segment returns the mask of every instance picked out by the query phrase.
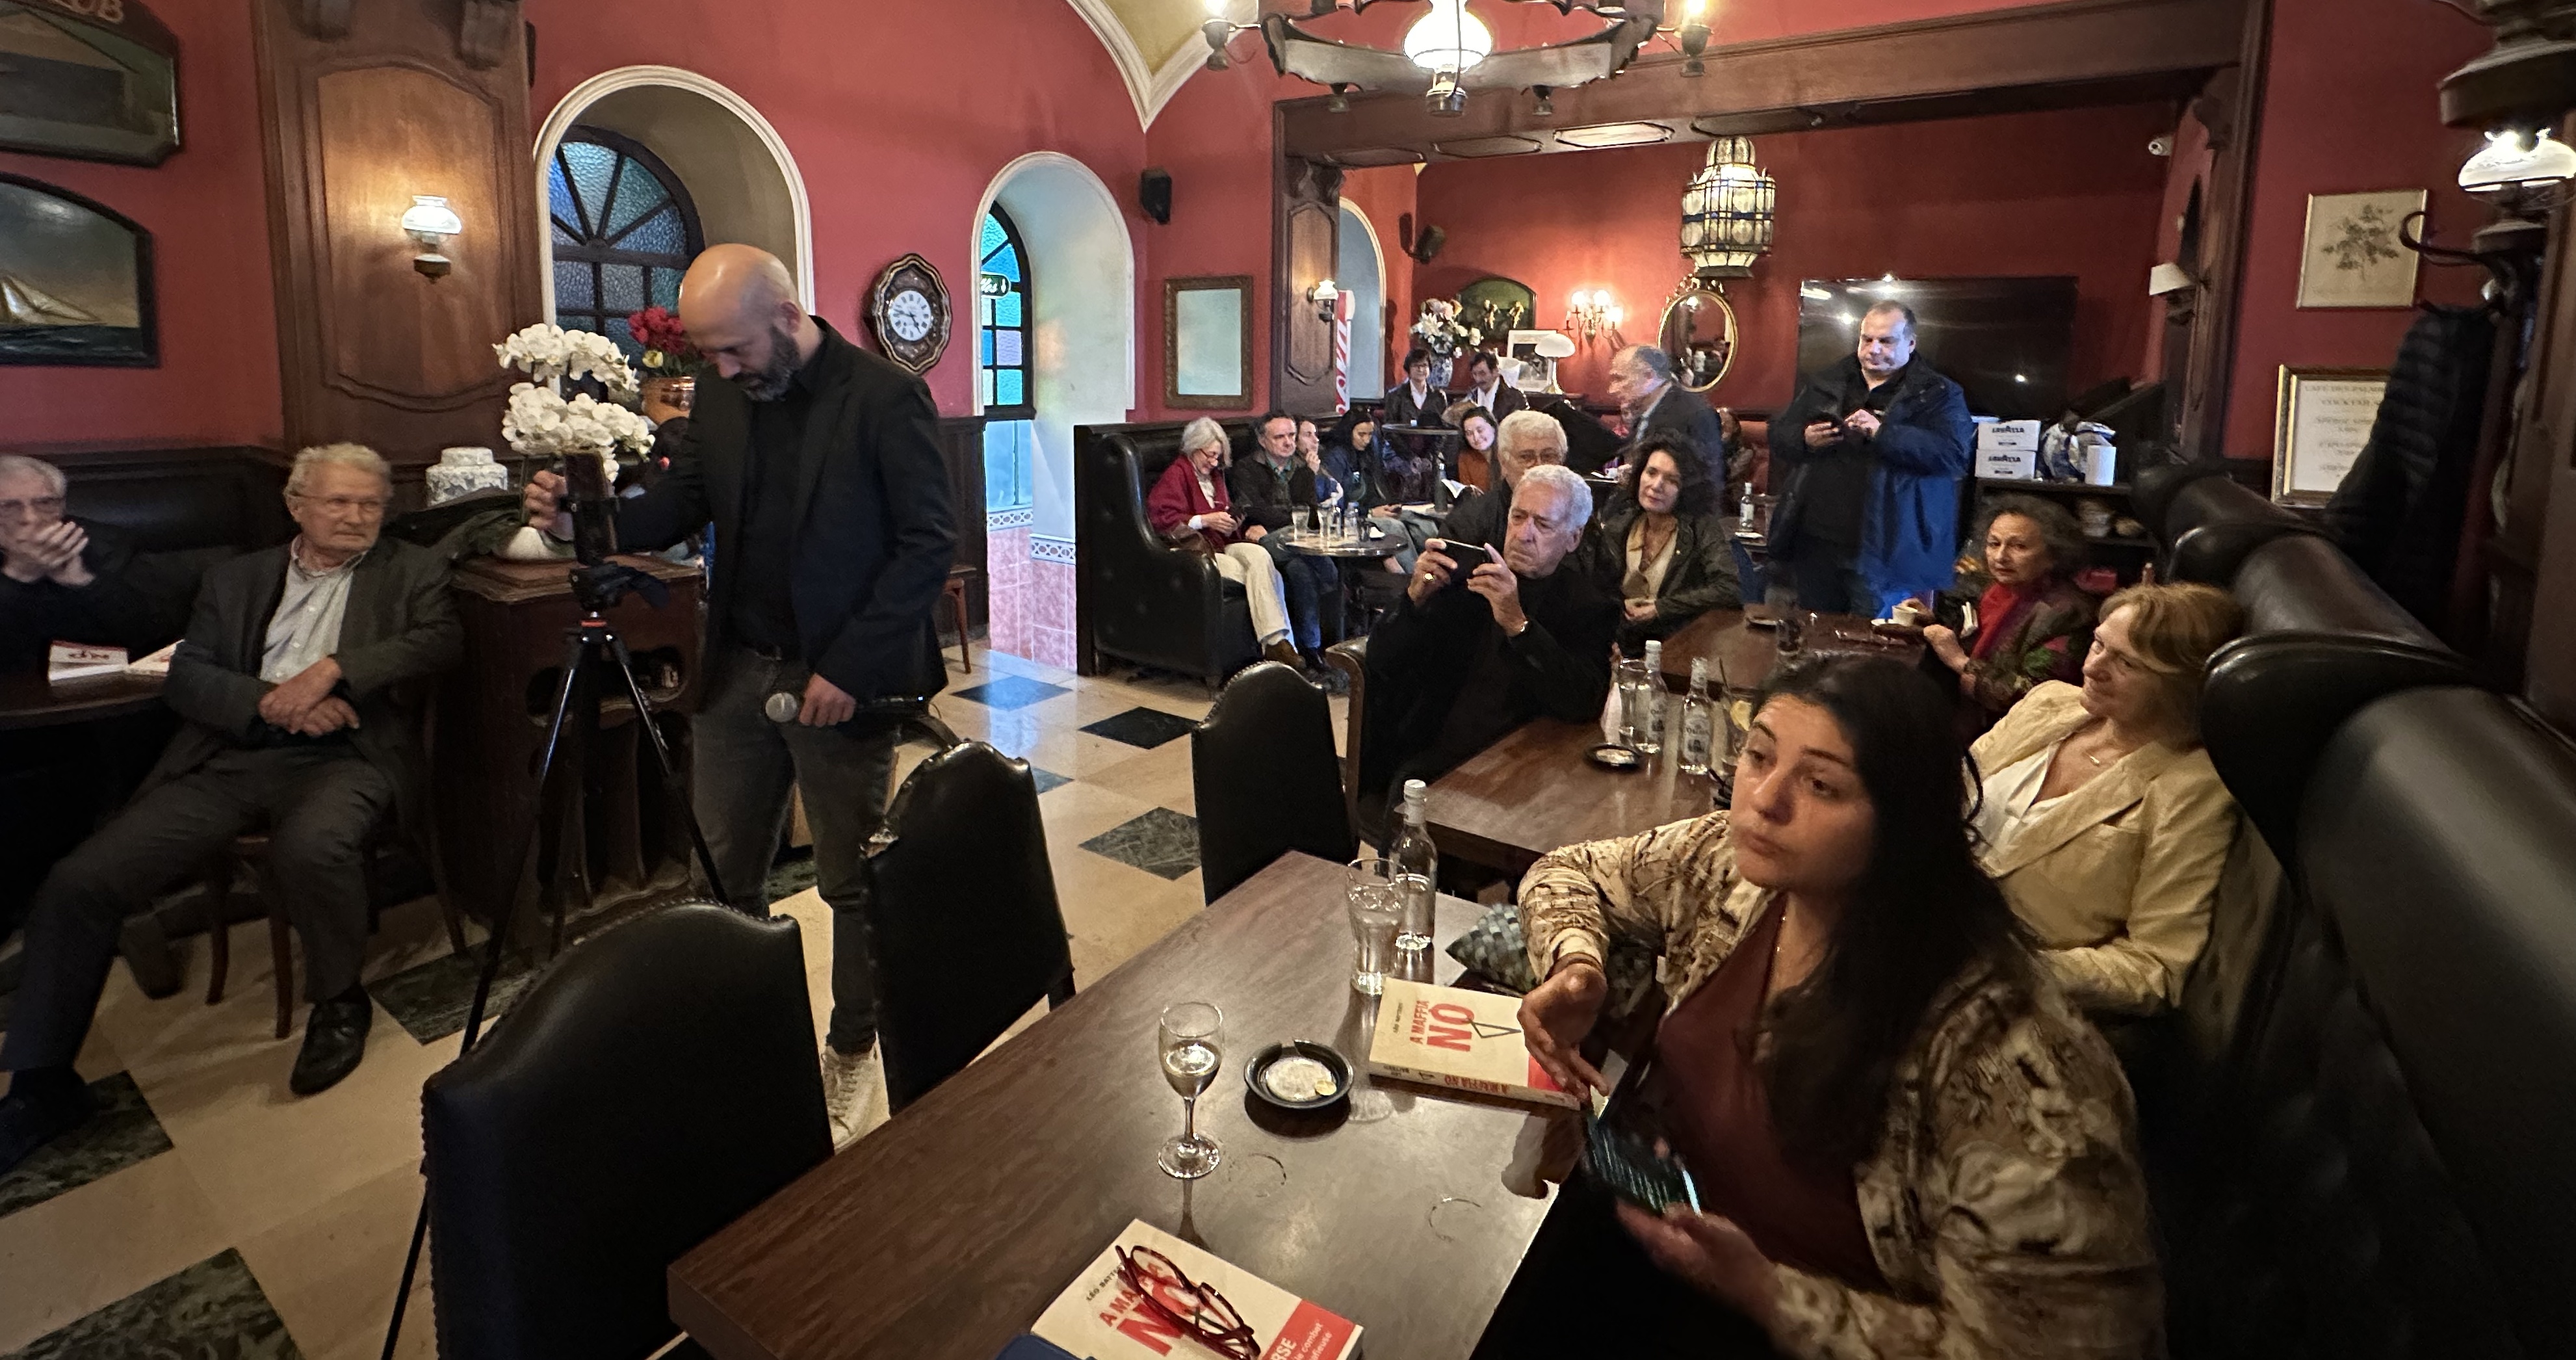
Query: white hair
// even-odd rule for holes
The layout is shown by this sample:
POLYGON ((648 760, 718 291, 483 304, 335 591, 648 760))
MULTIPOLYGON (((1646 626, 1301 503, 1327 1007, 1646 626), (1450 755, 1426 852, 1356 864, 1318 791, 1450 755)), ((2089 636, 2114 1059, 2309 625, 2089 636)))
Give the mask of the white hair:
POLYGON ((0 454, 0 480, 23 476, 33 476, 45 482, 51 495, 59 497, 67 494, 67 477, 59 467, 45 460, 17 454, 0 454))
POLYGON ((1562 425, 1552 414, 1532 408, 1525 408, 1503 416, 1497 430, 1497 447, 1515 447, 1525 443, 1533 448, 1543 446, 1553 452, 1555 460, 1561 462, 1568 452, 1568 438, 1562 425))
POLYGON ((1230 447, 1230 439, 1220 422, 1210 417, 1198 417, 1185 424, 1180 436, 1180 450, 1185 456, 1203 448, 1213 447, 1222 452, 1230 447))
POLYGON ((285 490, 288 495, 302 495, 316 468, 327 465, 346 467, 372 475, 390 488, 392 479, 389 466, 379 454, 363 445, 344 442, 309 447, 297 453, 286 479, 285 490))
POLYGON ((1551 488, 1573 508, 1574 515, 1568 527, 1577 531, 1588 524, 1593 510, 1592 489, 1579 474, 1559 464, 1539 464, 1524 471, 1515 489, 1515 498, 1528 492, 1533 486, 1551 488))

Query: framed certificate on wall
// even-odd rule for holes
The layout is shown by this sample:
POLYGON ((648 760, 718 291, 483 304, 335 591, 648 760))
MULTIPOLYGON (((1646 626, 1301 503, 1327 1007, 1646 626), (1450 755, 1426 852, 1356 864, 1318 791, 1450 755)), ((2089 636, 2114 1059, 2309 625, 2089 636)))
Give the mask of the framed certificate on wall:
POLYGON ((2321 506, 2328 502, 2368 441, 2388 379, 2387 370, 2284 366, 2280 369, 2272 499, 2288 506, 2321 506))

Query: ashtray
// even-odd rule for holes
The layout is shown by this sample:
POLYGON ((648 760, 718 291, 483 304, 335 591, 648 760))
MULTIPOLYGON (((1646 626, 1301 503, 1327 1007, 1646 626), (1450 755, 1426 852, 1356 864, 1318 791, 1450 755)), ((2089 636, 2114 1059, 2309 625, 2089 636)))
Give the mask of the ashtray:
POLYGON ((1347 1059, 1331 1046, 1312 1040, 1294 1040, 1264 1048, 1245 1067, 1247 1086, 1256 1097, 1278 1108, 1301 1112, 1327 1108, 1345 1099, 1352 1083, 1352 1069, 1347 1059))
POLYGON ((1639 768, 1643 759, 1634 749, 1615 743, 1606 743, 1590 748, 1588 758, 1595 764, 1612 770, 1629 771, 1639 768))

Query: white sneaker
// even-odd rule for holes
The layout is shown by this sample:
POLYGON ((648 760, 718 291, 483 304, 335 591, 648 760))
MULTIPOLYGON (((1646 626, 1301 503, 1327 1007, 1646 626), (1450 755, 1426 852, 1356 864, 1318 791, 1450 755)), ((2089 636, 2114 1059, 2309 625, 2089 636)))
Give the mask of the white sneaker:
POLYGON ((879 1079, 875 1044, 860 1054, 844 1054, 825 1044, 821 1050, 821 1070, 827 1111, 835 1147, 843 1146, 857 1136, 872 1093, 879 1079))

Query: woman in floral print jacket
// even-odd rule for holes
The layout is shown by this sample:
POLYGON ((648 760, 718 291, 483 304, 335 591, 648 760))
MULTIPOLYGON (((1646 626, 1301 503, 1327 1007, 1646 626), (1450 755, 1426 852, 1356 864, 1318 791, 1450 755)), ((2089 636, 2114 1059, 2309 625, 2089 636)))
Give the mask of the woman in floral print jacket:
POLYGON ((1520 1013, 1533 1056, 1567 1087, 1601 1080, 1576 1048, 1598 1017, 1606 990, 1599 964, 1614 937, 1653 946, 1670 999, 1638 1100, 1657 1111, 1661 1132, 1698 1181, 1704 1214, 1676 1207, 1659 1219, 1626 1204, 1590 1259, 1585 1299, 1560 1298, 1596 1347, 1618 1333, 1718 1337, 1730 1317, 1692 1331, 1653 1320, 1717 1303, 1758 1325, 1781 1352, 1798 1357, 2151 1357, 2163 1353, 2162 1296, 2129 1090, 2111 1050, 2038 966, 1999 891, 1974 865, 1960 799, 1962 756, 1940 687, 1892 660, 1847 656, 1819 658, 1776 675, 1741 756, 1730 810, 1629 838, 1568 847, 1543 858, 1522 884, 1520 909, 1539 985, 1520 1013), (1638 1277, 1666 1291, 1642 1306, 1638 1277))

